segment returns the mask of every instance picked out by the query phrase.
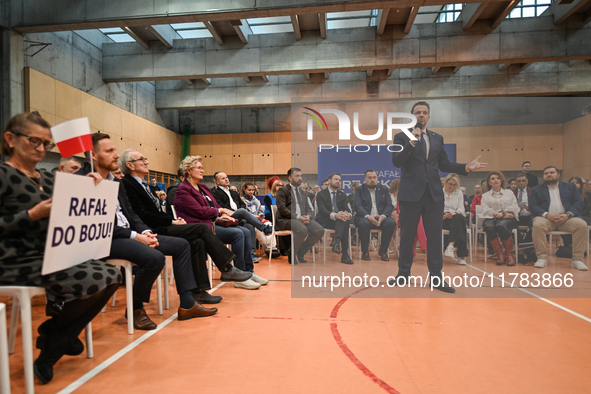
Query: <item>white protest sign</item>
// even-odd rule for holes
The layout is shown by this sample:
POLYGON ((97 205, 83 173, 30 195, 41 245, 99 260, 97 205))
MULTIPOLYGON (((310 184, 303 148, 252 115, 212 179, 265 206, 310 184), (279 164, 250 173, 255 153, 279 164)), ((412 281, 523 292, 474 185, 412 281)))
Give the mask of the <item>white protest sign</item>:
POLYGON ((56 176, 48 229, 42 273, 44 275, 63 270, 88 260, 104 258, 110 254, 119 183, 105 180, 95 186, 93 178, 59 172, 56 176))

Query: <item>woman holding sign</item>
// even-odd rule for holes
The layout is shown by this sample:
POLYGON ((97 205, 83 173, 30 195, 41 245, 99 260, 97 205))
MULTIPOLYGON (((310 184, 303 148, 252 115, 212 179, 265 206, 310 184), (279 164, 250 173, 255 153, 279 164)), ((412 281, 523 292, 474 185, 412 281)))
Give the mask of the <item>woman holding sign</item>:
POLYGON ((53 317, 41 324, 38 330, 41 336, 36 340, 41 352, 34 365, 34 373, 43 384, 53 379, 53 367, 63 355, 80 355, 85 348, 78 337, 87 324, 97 315, 118 287, 121 280, 120 270, 101 261, 91 260, 62 271, 46 275, 41 275, 54 182, 54 175, 43 170, 37 170, 36 166, 55 145, 51 140, 50 125, 36 111, 29 114, 19 114, 10 119, 0 140, 0 152, 9 158, 7 162, 0 164, 0 285, 30 286, 45 287, 49 304, 63 303, 63 308, 46 308, 47 315, 53 317))

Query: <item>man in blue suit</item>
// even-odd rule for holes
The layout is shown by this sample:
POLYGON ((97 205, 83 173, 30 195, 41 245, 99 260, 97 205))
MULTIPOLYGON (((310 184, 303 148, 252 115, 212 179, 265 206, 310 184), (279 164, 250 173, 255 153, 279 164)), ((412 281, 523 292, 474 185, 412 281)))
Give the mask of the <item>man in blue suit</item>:
POLYGON ((363 260, 370 260, 369 249, 370 233, 372 229, 378 229, 382 231, 380 248, 378 253, 382 261, 389 261, 388 252, 388 247, 396 227, 396 222, 392 219, 390 215, 393 210, 389 189, 378 182, 378 176, 376 170, 367 170, 365 173, 365 183, 356 189, 354 199, 354 209, 356 213, 354 223, 359 232, 363 260))
POLYGON ((450 163, 444 148, 444 141, 442 136, 426 128, 428 122, 430 118, 430 107, 427 102, 421 101, 413 105, 411 112, 417 119, 417 126, 412 132, 416 140, 412 140, 403 132, 397 134, 394 138, 394 145, 403 147, 401 151, 393 153, 393 162, 394 166, 401 168, 401 180, 398 195, 400 211, 401 237, 399 260, 399 270, 396 279, 389 281, 390 285, 402 285, 408 283, 411 271, 413 254, 414 242, 420 217, 422 216, 427 240, 427 262, 433 288, 446 292, 452 293, 456 291, 442 279, 442 232, 444 201, 443 190, 440 179, 439 170, 464 175, 471 171, 486 167, 486 163, 479 163, 479 157, 469 164, 450 163))
POLYGON ((533 217, 533 223, 532 236, 537 257, 537 261, 534 266, 541 269, 547 265, 546 234, 553 230, 567 231, 573 233, 573 259, 570 267, 587 272, 588 268, 583 262, 584 253, 589 240, 589 235, 587 225, 580 215, 583 205, 581 195, 574 183, 559 182, 560 174, 555 166, 549 166, 544 169, 543 177, 545 183, 532 188, 529 198, 529 207, 533 217))

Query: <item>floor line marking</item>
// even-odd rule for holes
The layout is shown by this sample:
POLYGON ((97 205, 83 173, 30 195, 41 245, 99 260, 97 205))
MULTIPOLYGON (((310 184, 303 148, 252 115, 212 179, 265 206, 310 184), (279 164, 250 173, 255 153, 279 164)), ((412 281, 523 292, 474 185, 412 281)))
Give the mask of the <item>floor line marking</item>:
MULTIPOLYGON (((518 287, 511 287, 512 289, 516 289, 526 293, 538 299, 556 307, 565 311, 590 323, 591 323, 591 318, 590 318, 572 310, 561 305, 555 302, 549 300, 537 294, 525 289, 518 287)), ((482 270, 469 264, 466 265, 472 268, 485 274, 490 275, 494 278, 511 286, 511 283, 498 277, 491 273, 482 270)))
MULTIPOLYGON (((68 394, 77 389, 125 355, 155 334, 177 318, 178 313, 175 313, 163 322, 159 324, 157 328, 148 332, 137 339, 91 370, 59 392, 57 394, 68 394)), ((229 282, 222 282, 218 285, 210 290, 210 294, 224 285, 229 282)))
MULTIPOLYGON (((362 373, 387 392, 391 394, 400 394, 400 392, 378 377, 358 359, 345 343, 341 336, 337 326, 337 322, 332 322, 330 325, 331 332, 337 344, 343 352, 350 360, 362 373)), ((331 318, 337 318, 339 310, 350 297, 370 288, 364 288, 355 292, 340 300, 333 308, 330 315, 331 318)))

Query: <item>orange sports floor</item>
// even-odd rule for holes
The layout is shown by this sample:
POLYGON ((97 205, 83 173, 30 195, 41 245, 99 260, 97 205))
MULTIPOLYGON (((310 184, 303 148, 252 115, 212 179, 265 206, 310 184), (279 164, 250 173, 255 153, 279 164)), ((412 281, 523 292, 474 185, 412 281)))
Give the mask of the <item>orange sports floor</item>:
MULTIPOLYGON (((158 332, 137 331, 129 336, 126 329, 124 291, 120 288, 116 307, 110 306, 93 321, 94 359, 64 356, 54 368, 55 377, 47 386, 35 381, 37 393, 69 392, 98 394, 119 392, 134 393, 385 393, 591 393, 591 298, 547 298, 550 302, 520 293, 517 298, 463 298, 459 293, 430 298, 291 298, 291 267, 284 256, 270 262, 264 259, 254 267, 258 274, 272 281, 257 291, 238 290, 230 283, 217 288, 214 294, 224 296, 216 316, 180 322, 173 318, 179 305, 174 286, 170 287, 171 308, 159 317, 156 311, 155 288, 147 312, 159 326, 158 332), (104 362, 115 355, 120 356, 106 367, 104 362)), ((497 267, 493 259, 485 262, 480 252, 469 266, 459 267, 446 257, 444 267, 446 275, 481 275, 477 268, 498 274, 511 271, 528 272, 572 273, 576 285, 590 288, 591 273, 573 270, 568 259, 550 258, 549 266, 542 270, 531 267, 497 267)), ((10 363, 12 393, 24 393, 21 340, 19 335, 10 363)), ((34 330, 44 319, 43 297, 33 300, 34 330)), ((355 253, 356 268, 367 264, 388 264, 396 272, 397 259, 384 263, 372 252, 372 262, 359 262, 355 253)), ((419 252, 412 271, 426 272, 425 256, 419 252)), ((339 265, 336 255, 327 252, 327 264, 339 265)), ((506 289, 508 297, 521 292, 516 289, 506 289)), ((5 297, 0 302, 11 303, 5 297)))

